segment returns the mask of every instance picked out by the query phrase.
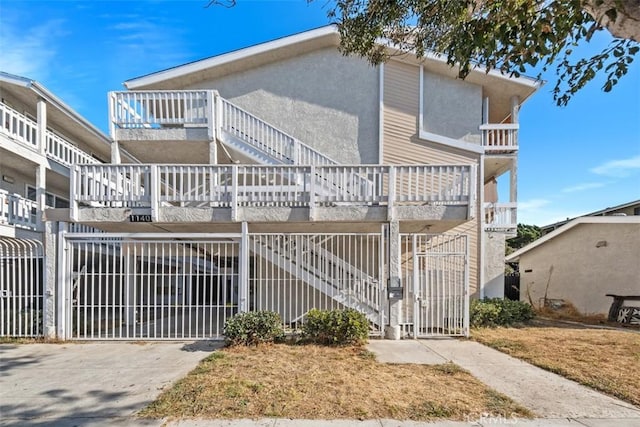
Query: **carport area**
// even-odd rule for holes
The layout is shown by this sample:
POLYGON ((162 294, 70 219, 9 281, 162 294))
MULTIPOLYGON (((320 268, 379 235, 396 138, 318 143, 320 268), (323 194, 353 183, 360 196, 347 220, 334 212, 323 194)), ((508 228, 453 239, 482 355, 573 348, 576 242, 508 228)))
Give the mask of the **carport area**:
POLYGON ((162 390, 185 375, 196 366, 198 362, 223 344, 209 341, 201 341, 193 343, 180 342, 146 343, 85 343, 0 345, 0 426, 47 426, 162 425, 162 420, 138 420, 129 418, 156 398, 162 390))

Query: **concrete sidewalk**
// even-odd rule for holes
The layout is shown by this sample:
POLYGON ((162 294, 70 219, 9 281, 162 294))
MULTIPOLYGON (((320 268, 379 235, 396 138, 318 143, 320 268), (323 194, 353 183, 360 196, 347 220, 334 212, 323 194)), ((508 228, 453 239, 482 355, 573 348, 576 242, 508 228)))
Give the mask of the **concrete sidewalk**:
POLYGON ((19 345, 0 344, 0 426, 149 426, 162 425, 161 421, 132 419, 135 413, 153 401, 163 389, 185 375, 194 368, 198 362, 221 344, 212 342, 184 343, 167 342, 161 343, 134 343, 106 342, 102 343, 30 344, 19 345))
POLYGON ((384 363, 414 363, 435 364, 450 361, 465 369, 488 386, 506 395, 531 410, 539 416, 549 419, 560 419, 579 420, 592 419, 611 420, 611 423, 602 425, 631 426, 640 426, 640 408, 598 392, 567 379, 539 368, 473 341, 454 339, 433 339, 429 340, 383 341, 371 341, 367 348, 377 355, 378 360, 384 363))

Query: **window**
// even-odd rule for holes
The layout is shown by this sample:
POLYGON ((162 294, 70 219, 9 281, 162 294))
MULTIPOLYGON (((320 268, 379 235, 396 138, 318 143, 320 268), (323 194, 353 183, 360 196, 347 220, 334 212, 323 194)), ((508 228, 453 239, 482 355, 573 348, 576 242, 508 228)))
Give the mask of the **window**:
POLYGON ((640 215, 640 207, 636 207, 635 209, 634 207, 634 215, 636 216, 640 215))
MULTIPOLYGON (((54 194, 47 192, 46 195, 46 206, 56 208, 69 208, 69 202, 68 200, 54 194)), ((26 196, 28 200, 36 201, 36 188, 31 186, 27 186, 26 196)))

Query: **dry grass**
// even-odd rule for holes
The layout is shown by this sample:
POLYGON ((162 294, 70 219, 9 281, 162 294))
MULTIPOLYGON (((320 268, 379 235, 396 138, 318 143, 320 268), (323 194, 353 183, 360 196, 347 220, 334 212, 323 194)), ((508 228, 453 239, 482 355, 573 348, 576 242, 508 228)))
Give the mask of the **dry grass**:
POLYGON ((478 329, 472 331, 472 338, 482 343, 543 368, 636 405, 640 405, 640 395, 637 388, 640 380, 640 334, 632 332, 582 328, 565 327, 542 327, 478 329))
POLYGON ((532 416, 529 412, 504 396, 489 389, 465 371, 453 364, 432 366, 416 365, 391 365, 377 363, 371 353, 360 347, 326 347, 310 345, 300 346, 282 344, 230 348, 215 352, 190 373, 139 414, 144 417, 260 418, 273 417, 316 419, 362 419, 385 418, 421 420, 444 419, 467 419, 483 413, 499 413, 522 417, 532 416))

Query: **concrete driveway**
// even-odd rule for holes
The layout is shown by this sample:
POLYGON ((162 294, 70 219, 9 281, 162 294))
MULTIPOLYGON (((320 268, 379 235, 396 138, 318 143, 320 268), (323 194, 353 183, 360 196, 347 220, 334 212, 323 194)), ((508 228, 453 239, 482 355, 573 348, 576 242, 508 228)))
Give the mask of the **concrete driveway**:
POLYGON ((130 417, 156 398, 163 389, 185 375, 196 366, 198 362, 223 344, 214 342, 178 343, 85 343, 0 345, 0 426, 98 426, 133 425, 148 426, 161 425, 163 421, 139 420, 130 417))

